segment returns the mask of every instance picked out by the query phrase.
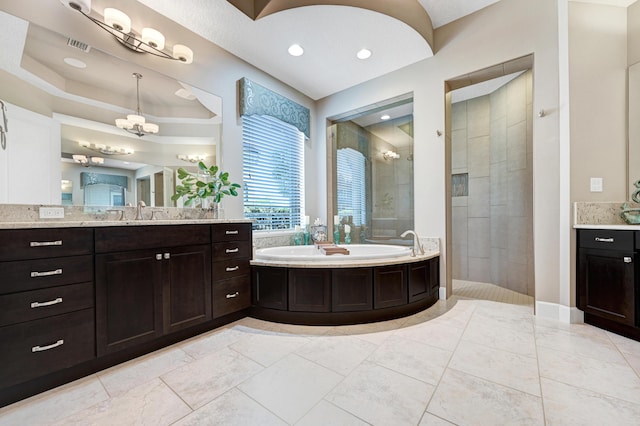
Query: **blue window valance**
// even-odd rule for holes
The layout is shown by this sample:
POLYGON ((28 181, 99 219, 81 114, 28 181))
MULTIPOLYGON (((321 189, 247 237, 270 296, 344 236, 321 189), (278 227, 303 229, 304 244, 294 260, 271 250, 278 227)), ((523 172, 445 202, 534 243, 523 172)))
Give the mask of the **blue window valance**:
POLYGON ((120 186, 124 188, 128 188, 128 177, 126 176, 118 175, 102 174, 86 172, 80 172, 81 180, 81 187, 84 187, 88 185, 102 184, 115 185, 120 186))
POLYGON ((305 107, 246 78, 242 78, 239 82, 239 112, 240 116, 247 115, 266 115, 271 116, 296 127, 304 134, 306 138, 310 138, 310 110, 305 107))

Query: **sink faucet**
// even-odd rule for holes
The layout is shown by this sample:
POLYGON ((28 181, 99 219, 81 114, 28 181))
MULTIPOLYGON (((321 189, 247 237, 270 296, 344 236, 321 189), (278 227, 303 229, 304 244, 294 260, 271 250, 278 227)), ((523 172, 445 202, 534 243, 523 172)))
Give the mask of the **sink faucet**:
POLYGON ((141 201, 138 202, 137 207, 136 213, 135 220, 143 220, 144 218, 142 213, 142 209, 147 206, 145 202, 141 200, 141 201))
POLYGON ((420 255, 424 255, 425 254, 423 245, 421 243, 417 234, 412 230, 408 230, 401 234, 401 238, 403 238, 410 234, 414 235, 414 245, 412 251, 412 256, 420 255))

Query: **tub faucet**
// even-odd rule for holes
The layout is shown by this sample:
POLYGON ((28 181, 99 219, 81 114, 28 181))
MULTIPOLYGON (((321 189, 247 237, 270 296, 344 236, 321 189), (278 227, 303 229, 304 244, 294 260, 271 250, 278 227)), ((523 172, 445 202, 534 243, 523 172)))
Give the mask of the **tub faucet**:
POLYGON ((424 255, 425 254, 423 245, 422 245, 418 236, 413 230, 408 230, 401 234, 401 238, 403 238, 410 234, 414 235, 414 245, 412 251, 412 256, 420 255, 424 255))
POLYGON ((137 207, 136 213, 135 220, 143 220, 144 218, 142 213, 142 209, 147 206, 145 202, 141 200, 141 201, 138 202, 137 207))

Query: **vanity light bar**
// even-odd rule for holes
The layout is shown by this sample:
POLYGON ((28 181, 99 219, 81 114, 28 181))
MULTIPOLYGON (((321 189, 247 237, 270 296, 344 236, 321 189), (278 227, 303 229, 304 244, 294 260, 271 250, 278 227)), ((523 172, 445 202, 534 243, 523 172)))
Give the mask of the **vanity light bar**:
POLYGON ((79 141, 79 145, 84 148, 90 149, 94 151, 99 152, 105 155, 129 155, 134 153, 133 149, 107 145, 98 143, 80 142, 79 141))
POLYGON ((171 53, 165 51, 165 38, 163 34, 157 30, 149 27, 143 28, 140 37, 132 31, 131 20, 124 12, 114 8, 105 8, 103 13, 104 17, 104 22, 101 21, 89 15, 92 11, 91 4, 91 0, 60 0, 63 4, 67 5, 72 9, 80 13, 102 29, 115 37, 117 41, 133 51, 141 53, 148 53, 163 58, 178 61, 190 65, 193 61, 193 51, 187 46, 180 44, 175 44, 171 53))

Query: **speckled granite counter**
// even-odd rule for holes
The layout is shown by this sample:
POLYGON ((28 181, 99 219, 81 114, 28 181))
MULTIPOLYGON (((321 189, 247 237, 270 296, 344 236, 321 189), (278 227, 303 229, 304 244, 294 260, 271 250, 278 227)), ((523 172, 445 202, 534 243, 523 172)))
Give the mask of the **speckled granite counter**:
POLYGON ((136 207, 120 207, 116 208, 104 207, 60 206, 25 205, 8 205, 0 205, 0 229, 28 229, 51 228, 91 227, 174 225, 199 224, 234 223, 247 223, 247 219, 212 219, 207 217, 207 212, 196 208, 144 207, 143 212, 144 220, 132 220, 136 215, 136 207), (40 207, 55 207, 64 209, 64 218, 48 219, 39 218, 39 211, 40 207), (118 220, 120 215, 124 215, 125 220, 118 220), (152 212, 154 217, 151 221, 152 212))
MULTIPOLYGON (((574 205, 574 223, 573 227, 576 229, 601 229, 624 230, 640 230, 640 225, 629 225, 620 217, 621 207, 624 202, 576 202, 574 205)), ((636 203, 629 203, 630 206, 637 207, 636 203)))

